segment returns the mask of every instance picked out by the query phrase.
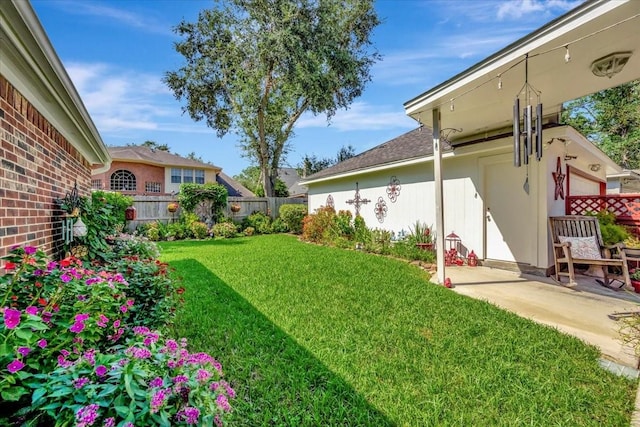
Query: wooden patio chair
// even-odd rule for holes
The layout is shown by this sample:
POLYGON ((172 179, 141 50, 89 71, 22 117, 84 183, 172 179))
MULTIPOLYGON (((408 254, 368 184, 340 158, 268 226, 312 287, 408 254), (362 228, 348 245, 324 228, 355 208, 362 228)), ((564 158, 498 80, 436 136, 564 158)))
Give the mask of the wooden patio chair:
POLYGON ((576 284, 575 277, 575 265, 593 265, 601 267, 604 275, 603 280, 596 279, 597 282, 606 287, 617 290, 624 288, 631 289, 631 285, 626 256, 621 244, 606 247, 603 242, 598 219, 593 216, 558 216, 548 217, 552 240, 555 265, 554 279, 561 284, 561 276, 567 276, 571 286, 576 284), (617 288, 611 285, 612 280, 617 280, 623 283, 617 288), (612 272, 610 268, 617 270, 612 272))

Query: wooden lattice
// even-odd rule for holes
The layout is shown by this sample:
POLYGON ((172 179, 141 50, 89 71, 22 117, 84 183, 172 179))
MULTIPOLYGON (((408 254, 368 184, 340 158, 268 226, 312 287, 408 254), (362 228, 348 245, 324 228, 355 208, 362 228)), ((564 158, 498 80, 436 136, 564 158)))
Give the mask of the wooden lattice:
POLYGON ((597 196, 568 196, 567 203, 566 215, 585 215, 591 213, 595 213, 604 210, 608 211, 614 214, 618 223, 629 226, 631 231, 635 234, 640 234, 640 194, 630 193, 625 193, 621 194, 616 194, 597 196))

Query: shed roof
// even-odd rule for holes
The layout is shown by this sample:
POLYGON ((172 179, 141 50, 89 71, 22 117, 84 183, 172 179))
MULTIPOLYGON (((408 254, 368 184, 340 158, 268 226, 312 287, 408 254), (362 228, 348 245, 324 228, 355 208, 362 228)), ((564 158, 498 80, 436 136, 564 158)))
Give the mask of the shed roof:
MULTIPOLYGON (((333 166, 322 170, 306 178, 303 182, 307 183, 352 172, 369 170, 377 167, 395 164, 410 160, 422 158, 426 158, 433 155, 433 143, 432 130, 427 127, 419 127, 395 138, 381 144, 356 156, 343 161, 333 166)), ((443 151, 452 151, 451 146, 445 141, 443 141, 443 151)))

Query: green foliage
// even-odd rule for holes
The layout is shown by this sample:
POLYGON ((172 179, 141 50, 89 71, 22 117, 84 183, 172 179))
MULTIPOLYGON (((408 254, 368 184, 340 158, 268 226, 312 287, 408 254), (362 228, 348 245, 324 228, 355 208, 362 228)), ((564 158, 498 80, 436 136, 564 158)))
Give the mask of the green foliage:
POLYGON ((81 218, 87 227, 87 235, 83 237, 75 237, 74 243, 87 247, 87 256, 89 259, 102 261, 109 259, 111 248, 107 241, 113 236, 119 234, 122 230, 125 223, 124 217, 126 208, 131 205, 132 201, 131 197, 123 196, 119 193, 105 192, 93 192, 91 198, 82 197, 80 201, 81 218))
POLYGON ((128 256, 136 256, 145 259, 151 258, 155 259, 160 256, 158 245, 143 236, 141 236, 122 233, 111 242, 112 246, 112 259, 119 259, 128 256))
POLYGON ((206 224, 202 222, 196 222, 191 225, 191 234, 197 239, 203 239, 208 237, 209 235, 209 230, 206 224))
POLYGON ((315 212, 304 217, 303 222, 303 230, 301 238, 306 241, 318 243, 325 241, 334 223, 334 219, 336 215, 334 208, 328 206, 326 207, 323 206, 315 210, 315 212))
POLYGON ((335 158, 325 157, 327 158, 318 158, 315 154, 303 156, 302 162, 298 164, 297 169, 299 175, 305 177, 309 176, 320 171, 350 158, 355 157, 355 148, 350 145, 346 146, 343 146, 338 152, 335 158))
POLYGON ((287 224, 282 218, 278 217, 271 223, 271 232, 274 233, 285 233, 289 232, 289 228, 287 224))
POLYGON ((197 205, 203 205, 206 213, 214 223, 224 216, 224 209, 227 203, 228 191, 223 185, 215 183, 200 184, 184 183, 180 187, 180 192, 178 196, 179 203, 187 213, 194 213, 197 205))
POLYGON ((289 192, 286 183, 283 181, 278 177, 275 178, 274 192, 274 196, 277 197, 282 197, 284 198, 289 197, 289 192))
POLYGON ((243 234, 246 236, 251 236, 255 234, 255 228, 250 226, 245 228, 244 227, 243 234))
POLYGON ((187 101, 183 109, 196 121, 204 120, 221 137, 231 131, 239 135, 245 156, 255 160, 261 171, 262 186, 266 196, 274 196, 278 169, 289 150, 288 143, 297 120, 307 111, 315 114, 326 113, 329 120, 339 109, 346 108, 361 94, 370 78, 370 69, 381 56, 371 48, 370 34, 379 23, 372 0, 349 0, 338 2, 252 2, 229 0, 201 13, 197 23, 182 21, 174 30, 182 39, 175 44, 176 51, 184 57, 186 63, 176 71, 166 72, 164 80, 178 100, 187 101))
POLYGON ((434 239, 434 235, 431 228, 424 223, 416 219, 416 222, 410 227, 408 239, 410 243, 414 244, 421 243, 433 243, 434 239))
POLYGON ((262 234, 268 234, 272 232, 271 227, 271 218, 264 213, 257 210, 242 220, 242 228, 245 229, 248 227, 254 228, 257 233, 262 234))
MULTIPOLYGON (((183 294, 184 288, 176 289, 167 274, 168 266, 154 259, 141 259, 136 256, 123 257, 106 265, 94 262, 89 269, 76 258, 67 258, 57 262, 48 261, 44 253, 33 247, 17 247, 4 258, 2 268, 5 274, 0 277, 0 365, 0 425, 56 426, 81 425, 125 425, 130 422, 140 425, 212 425, 216 416, 221 417, 231 409, 228 400, 235 396, 233 389, 223 380, 220 364, 206 353, 188 353, 185 340, 166 339, 145 325, 165 329, 174 312, 177 294, 183 294)), ((139 250, 141 245, 128 244, 126 249, 139 250)))
POLYGON ((240 172, 240 174, 233 176, 233 179, 237 181, 252 192, 257 196, 260 197, 259 192, 262 192, 262 196, 264 196, 264 192, 260 179, 260 168, 257 166, 248 166, 240 172))
POLYGON ((216 223, 212 228, 212 232, 215 237, 228 238, 232 238, 236 236, 237 232, 237 227, 234 223, 227 222, 216 223))
POLYGON ((623 226, 616 223, 616 216, 611 212, 603 210, 594 215, 597 216, 604 245, 612 245, 624 242, 629 236, 627 229, 623 226))
POLYGON ((372 238, 371 234, 371 230, 367 227, 365 221, 361 216, 357 215, 354 219, 353 225, 354 227, 354 237, 357 242, 364 243, 369 242, 372 238))
POLYGON ((635 169, 640 167, 640 81, 636 80, 619 86, 601 91, 567 103, 564 106, 562 116, 563 122, 572 126, 592 140, 610 157, 617 163, 628 169, 635 169))
POLYGON ((303 226, 303 220, 308 211, 307 205, 302 204, 285 204, 279 207, 279 216, 286 225, 289 230, 290 231, 295 234, 301 234, 303 226))

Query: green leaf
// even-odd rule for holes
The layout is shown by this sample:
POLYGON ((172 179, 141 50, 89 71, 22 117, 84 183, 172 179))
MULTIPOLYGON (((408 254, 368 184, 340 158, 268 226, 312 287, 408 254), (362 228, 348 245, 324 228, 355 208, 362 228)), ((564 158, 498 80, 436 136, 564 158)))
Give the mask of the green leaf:
POLYGON ((15 386, 1 392, 1 396, 3 400, 8 401, 18 401, 23 396, 24 396, 30 393, 26 388, 19 386, 15 386))
POLYGON ((17 329, 15 333, 17 337, 26 341, 28 341, 32 338, 33 334, 30 330, 24 329, 20 328, 22 329, 17 329))
POLYGON ((39 388, 35 390, 32 395, 32 403, 33 405, 37 405, 37 403, 46 393, 46 389, 44 388, 39 388))
POLYGON ((125 418, 129 413, 129 407, 127 406, 115 406, 114 408, 116 412, 120 417, 125 418))
POLYGON ((128 394, 132 400, 135 400, 135 395, 132 389, 131 385, 132 375, 128 374, 125 374, 124 376, 125 388, 128 394))

